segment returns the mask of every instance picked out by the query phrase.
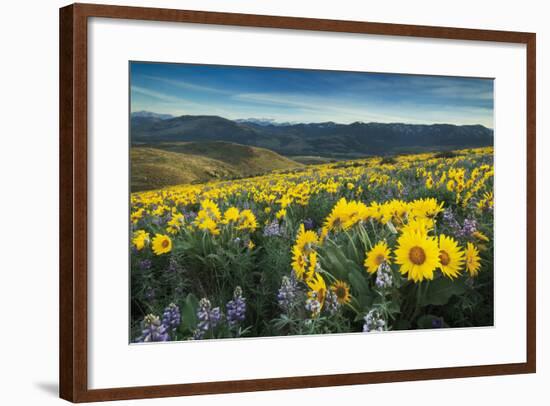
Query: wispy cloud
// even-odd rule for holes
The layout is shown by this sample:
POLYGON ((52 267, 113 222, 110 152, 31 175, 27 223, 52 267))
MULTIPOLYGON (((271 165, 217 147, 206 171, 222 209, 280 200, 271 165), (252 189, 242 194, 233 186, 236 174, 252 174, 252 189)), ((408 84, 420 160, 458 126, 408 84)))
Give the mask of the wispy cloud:
POLYGON ((133 85, 131 87, 132 94, 133 92, 146 96, 154 98, 164 102, 185 102, 185 100, 179 97, 175 96, 168 95, 164 93, 145 88, 133 85))
POLYGON ((141 75, 142 78, 148 79, 164 83, 168 85, 190 90, 202 92, 206 92, 224 94, 232 94, 229 91, 214 87, 200 85, 192 83, 187 81, 176 79, 170 79, 157 76, 145 75, 141 75))
MULTIPOLYGON (((290 94, 245 93, 232 96, 237 100, 255 104, 263 104, 283 108, 289 111, 285 114, 298 115, 305 112, 310 113, 311 117, 321 121, 331 120, 347 123, 355 121, 362 121, 424 123, 431 122, 444 123, 451 115, 455 121, 462 115, 471 119, 460 122, 467 124, 479 123, 481 117, 486 115, 485 109, 475 107, 463 108, 454 106, 450 109, 443 105, 431 105, 429 109, 424 106, 417 106, 413 104, 400 102, 392 103, 394 108, 390 108, 387 103, 378 106, 376 102, 364 103, 352 102, 333 104, 327 102, 326 98, 320 97, 302 97, 290 94)), ((490 126, 490 122, 483 123, 490 126)))
POLYGON ((433 95, 449 98, 458 99, 480 100, 487 101, 492 101, 494 96, 492 91, 488 90, 463 86, 457 85, 451 86, 443 86, 435 88, 428 90, 433 95))
POLYGON ((183 108, 198 110, 205 110, 211 108, 211 105, 203 103, 192 101, 187 98, 180 96, 172 95, 162 92, 145 88, 138 86, 132 85, 131 88, 132 93, 134 93, 158 100, 161 103, 166 106, 172 106, 172 108, 176 107, 180 109, 183 108))

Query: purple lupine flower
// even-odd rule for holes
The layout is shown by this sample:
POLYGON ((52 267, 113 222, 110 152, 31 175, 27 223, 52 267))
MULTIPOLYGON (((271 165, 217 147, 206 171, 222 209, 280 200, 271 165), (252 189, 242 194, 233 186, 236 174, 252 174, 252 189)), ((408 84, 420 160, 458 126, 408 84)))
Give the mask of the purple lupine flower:
POLYGON ((394 198, 394 194, 393 190, 388 188, 385 192, 384 194, 385 198, 385 200, 390 200, 394 198))
POLYGON ((443 220, 448 223, 450 223, 454 221, 452 220, 457 221, 454 219, 454 215, 451 209, 448 208, 443 211, 443 220))
POLYGON ((454 213, 450 209, 446 209, 443 213, 443 219, 446 224, 452 229, 457 237, 468 237, 477 231, 477 221, 473 218, 466 218, 462 226, 460 224, 456 219, 454 213))
POLYGON ((338 302, 338 299, 336 293, 331 290, 327 290, 325 297, 324 307, 327 312, 332 315, 336 314, 340 306, 338 302))
POLYGON ((293 273, 291 277, 283 276, 281 286, 278 291, 277 298, 278 304, 287 312, 292 306, 294 302, 297 295, 297 283, 293 273))
POLYGON ((435 328, 439 328, 443 327, 443 319, 441 318, 436 318, 432 319, 432 327, 435 328))
POLYGON ((199 320, 198 326, 194 333, 194 339, 202 339, 207 331, 214 329, 218 325, 221 320, 223 316, 219 308, 219 307, 212 308, 211 302, 206 298, 202 298, 199 302, 199 307, 197 311, 197 316, 199 320))
POLYGON ((189 211, 189 212, 184 213, 184 217, 190 222, 191 222, 197 217, 197 213, 193 211, 189 211))
POLYGON ((179 307, 175 304, 171 302, 164 310, 162 318, 162 322, 165 326, 173 331, 177 329, 181 322, 181 316, 179 307))
POLYGON ((468 218, 464 220, 464 224, 462 228, 461 235, 469 237, 470 236, 475 232, 477 231, 477 221, 474 219, 470 219, 468 218))
POLYGON ((227 320, 230 327, 233 327, 237 325, 245 319, 246 311, 246 303, 245 298, 242 297, 242 290, 238 285, 234 292, 233 299, 228 302, 226 306, 227 320))
POLYGON ((222 318, 223 318, 223 314, 220 309, 219 307, 214 307, 210 313, 210 320, 212 327, 213 328, 218 325, 222 318))
POLYGON ((308 219, 303 220, 303 222, 305 230, 313 230, 315 227, 315 223, 313 219, 309 218, 306 218, 308 219))
POLYGON ((179 266, 176 260, 172 257, 170 257, 169 263, 168 265, 167 272, 173 273, 177 271, 179 268, 179 266))
POLYGON ((308 298, 306 301, 305 305, 305 309, 309 312, 310 312, 312 317, 315 317, 320 313, 321 309, 321 305, 319 301, 315 298, 308 298))
POLYGON ((443 221, 458 235, 461 231, 462 229, 460 225, 456 219, 454 214, 452 210, 450 209, 445 209, 443 213, 443 221))
POLYGON ((169 341, 170 339, 167 326, 160 322, 159 317, 153 314, 148 314, 144 319, 142 323, 142 335, 136 339, 136 342, 160 342, 169 341))
POLYGON ((384 289, 391 288, 393 284, 393 278, 390 266, 384 261, 377 269, 375 285, 380 289, 384 289))
POLYGON ((263 235, 269 237, 276 236, 280 236, 281 234, 281 229, 278 221, 274 220, 273 222, 268 225, 264 228, 263 235))
POLYGON ((150 269, 152 265, 152 261, 149 259, 144 259, 139 262, 139 266, 140 270, 144 271, 150 269))
POLYGON ((376 309, 371 309, 364 318, 363 332, 382 331, 386 330, 386 323, 379 311, 376 309))

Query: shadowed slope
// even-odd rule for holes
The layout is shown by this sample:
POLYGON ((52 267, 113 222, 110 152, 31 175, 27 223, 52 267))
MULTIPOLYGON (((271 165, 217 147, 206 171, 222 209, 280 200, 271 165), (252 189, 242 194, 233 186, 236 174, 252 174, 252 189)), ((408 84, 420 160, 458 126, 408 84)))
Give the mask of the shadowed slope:
POLYGON ((228 179, 253 176, 277 170, 284 170, 301 167, 302 165, 267 149, 241 145, 232 143, 215 141, 216 142, 179 142, 147 144, 131 147, 131 187, 132 191, 155 189, 178 184, 204 182, 215 179, 228 179))

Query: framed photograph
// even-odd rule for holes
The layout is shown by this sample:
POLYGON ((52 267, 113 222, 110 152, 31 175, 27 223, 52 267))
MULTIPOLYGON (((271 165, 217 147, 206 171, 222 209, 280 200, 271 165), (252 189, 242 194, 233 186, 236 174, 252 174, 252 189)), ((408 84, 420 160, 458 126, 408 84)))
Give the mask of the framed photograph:
POLYGON ((528 33, 99 5, 75 4, 60 9, 60 397, 75 402, 82 402, 526 373, 536 371, 535 280, 535 33, 528 33))

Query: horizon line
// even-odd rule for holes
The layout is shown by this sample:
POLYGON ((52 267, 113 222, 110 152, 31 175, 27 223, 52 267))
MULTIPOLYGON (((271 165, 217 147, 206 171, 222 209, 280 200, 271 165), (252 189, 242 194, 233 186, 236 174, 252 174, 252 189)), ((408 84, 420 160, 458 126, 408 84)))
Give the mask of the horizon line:
POLYGON ((193 117, 197 117, 201 116, 206 117, 217 117, 235 122, 241 121, 246 122, 261 121, 265 121, 267 125, 278 125, 285 126, 305 124, 317 124, 332 123, 338 125, 349 125, 358 123, 363 124, 392 124, 415 125, 452 125, 457 127, 476 126, 480 126, 488 129, 494 132, 494 128, 479 123, 475 124, 459 124, 448 122, 429 122, 417 123, 393 121, 362 121, 358 120, 347 123, 344 123, 330 120, 324 121, 312 121, 308 122, 292 121, 278 121, 278 120, 266 117, 260 118, 251 117, 247 118, 238 118, 234 119, 214 114, 182 114, 176 115, 169 113, 160 113, 149 110, 140 109, 135 111, 130 111, 130 116, 135 113, 147 113, 164 116, 171 116, 171 118, 177 118, 186 116, 193 117))

